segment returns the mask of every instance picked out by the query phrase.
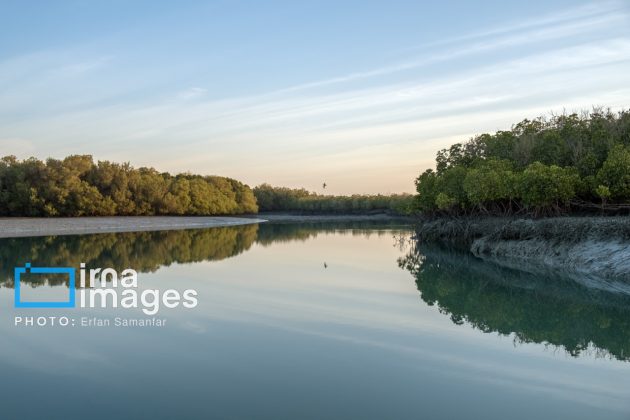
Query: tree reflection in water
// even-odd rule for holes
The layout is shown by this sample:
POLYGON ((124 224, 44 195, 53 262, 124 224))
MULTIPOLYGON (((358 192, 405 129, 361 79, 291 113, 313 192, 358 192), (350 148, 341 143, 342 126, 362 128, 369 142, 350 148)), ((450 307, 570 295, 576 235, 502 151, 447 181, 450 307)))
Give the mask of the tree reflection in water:
POLYGON ((494 332, 504 335, 514 334, 515 343, 541 343, 562 348, 575 357, 587 351, 603 357, 612 357, 619 360, 630 360, 630 297, 617 293, 590 289, 560 276, 542 277, 515 270, 503 268, 476 258, 468 253, 424 244, 412 249, 407 255, 399 260, 399 265, 413 275, 422 300, 431 306, 435 305, 456 324, 468 324, 486 333, 494 332))
MULTIPOLYGON (((265 247, 275 242, 305 241, 318 235, 331 232, 358 235, 388 235, 401 224, 393 222, 389 223, 353 222, 329 223, 271 223, 201 229, 142 232, 112 233, 81 235, 30 237, 24 238, 0 238, 0 286, 13 287, 13 268, 29 262, 36 266, 60 266, 79 267, 80 263, 86 263, 86 267, 110 267, 120 271, 131 267, 138 272, 153 272, 161 267, 177 264, 207 261, 216 261, 232 257, 250 249, 255 242, 265 247)), ((55 285, 65 284, 66 279, 62 276, 51 276, 46 284, 55 285)), ((31 282, 32 287, 36 287, 45 283, 31 282)))

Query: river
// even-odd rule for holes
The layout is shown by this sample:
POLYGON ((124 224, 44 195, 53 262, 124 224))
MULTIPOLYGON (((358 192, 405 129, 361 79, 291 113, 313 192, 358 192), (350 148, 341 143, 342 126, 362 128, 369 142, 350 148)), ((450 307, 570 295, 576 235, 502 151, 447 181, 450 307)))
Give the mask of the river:
POLYGON ((563 278, 543 278, 499 267, 457 251, 419 245, 410 240, 411 226, 395 223, 277 223, 192 230, 0 239, 0 328, 2 336, 0 355, 2 418, 110 419, 114 418, 323 419, 630 419, 630 299, 624 295, 592 290, 563 278), (112 307, 15 308, 15 269, 28 263, 33 267, 70 267, 78 273, 75 289, 64 275, 25 275, 20 280, 21 302, 63 301, 70 294, 80 295, 80 267, 137 271, 137 293, 149 290, 194 290, 197 305, 170 307, 161 302, 158 312, 148 315, 140 302, 137 308, 112 307), (147 325, 119 325, 117 320, 146 321, 147 325))

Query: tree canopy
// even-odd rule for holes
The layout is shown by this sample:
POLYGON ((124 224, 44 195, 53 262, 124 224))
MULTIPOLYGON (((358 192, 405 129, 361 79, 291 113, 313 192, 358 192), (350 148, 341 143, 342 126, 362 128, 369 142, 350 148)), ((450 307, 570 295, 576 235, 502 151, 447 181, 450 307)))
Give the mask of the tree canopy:
POLYGON ((257 212, 258 208, 252 189, 240 182, 226 177, 185 174, 172 175, 149 167, 134 168, 127 163, 121 164, 104 161, 94 162, 91 155, 71 155, 62 160, 48 159, 44 162, 35 158, 20 161, 11 155, 0 159, 0 216, 97 216, 120 215, 225 215, 257 212))
POLYGON ((525 119, 507 131, 479 135, 464 143, 458 143, 437 153, 435 170, 429 168, 416 179, 417 194, 414 204, 415 210, 428 214, 442 213, 455 214, 509 214, 520 212, 536 214, 555 214, 588 208, 616 210, 630 208, 630 110, 614 113, 609 110, 595 109, 588 112, 541 117, 531 120, 525 119))

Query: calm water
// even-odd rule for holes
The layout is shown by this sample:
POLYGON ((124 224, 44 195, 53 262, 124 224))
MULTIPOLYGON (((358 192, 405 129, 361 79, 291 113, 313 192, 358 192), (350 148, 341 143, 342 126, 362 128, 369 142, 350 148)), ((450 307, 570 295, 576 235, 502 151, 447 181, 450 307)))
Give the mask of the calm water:
MULTIPOLYGON (((459 253, 427 247, 416 249, 405 240, 411 229, 396 225, 266 225, 170 232, 109 234, 0 240, 0 326, 2 337, 0 348, 0 419, 52 418, 81 419, 141 418, 312 419, 630 419, 630 303, 625 296, 589 291, 561 278, 539 278, 501 269, 459 253), (14 309, 13 304, 13 267, 30 261, 35 266, 73 266, 133 268, 139 272, 140 289, 197 289, 199 304, 195 309, 162 309, 158 316, 168 321, 164 327, 14 327, 14 316, 145 317, 138 309, 14 309)), ((64 278, 51 278, 48 284, 33 282, 22 286, 28 300, 50 299, 68 292, 64 278)))

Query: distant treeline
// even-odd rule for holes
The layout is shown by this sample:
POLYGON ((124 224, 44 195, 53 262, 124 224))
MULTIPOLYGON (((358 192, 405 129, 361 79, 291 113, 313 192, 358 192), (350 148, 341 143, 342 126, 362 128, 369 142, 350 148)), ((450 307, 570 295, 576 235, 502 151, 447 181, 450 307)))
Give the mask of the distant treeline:
POLYGON ((482 134, 465 143, 458 143, 437 153, 436 170, 428 169, 416 179, 417 193, 413 208, 425 214, 491 214, 502 215, 520 213, 543 215, 590 209, 600 211, 622 212, 630 209, 630 111, 614 112, 595 108, 592 112, 539 118, 520 122, 507 131, 499 131, 494 134, 482 134))
POLYGON ((283 187, 275 187, 268 184, 262 184, 253 189, 260 211, 280 211, 310 213, 348 214, 355 213, 368 214, 374 212, 386 212, 396 214, 408 214, 412 208, 413 196, 409 194, 379 195, 360 195, 344 196, 322 195, 302 189, 294 189, 283 187))
POLYGON ((119 164, 106 161, 94 162, 90 155, 73 155, 62 160, 48 159, 44 162, 34 158, 19 161, 13 155, 0 159, 0 216, 96 216, 119 215, 220 215, 254 213, 258 210, 252 190, 240 182, 226 177, 161 173, 152 168, 134 168, 128 164, 119 164))

